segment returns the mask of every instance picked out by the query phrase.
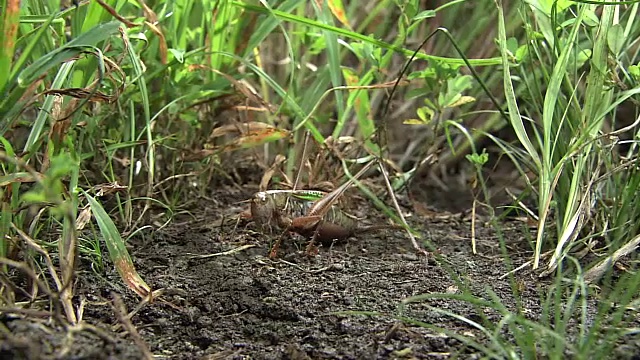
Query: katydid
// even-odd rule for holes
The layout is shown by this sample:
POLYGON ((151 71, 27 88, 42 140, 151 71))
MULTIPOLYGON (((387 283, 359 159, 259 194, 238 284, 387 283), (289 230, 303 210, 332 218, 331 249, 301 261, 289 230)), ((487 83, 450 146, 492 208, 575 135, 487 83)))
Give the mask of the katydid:
MULTIPOLYGON (((251 202, 251 217, 256 223, 264 228, 270 228, 274 227, 294 232, 311 239, 307 247, 307 253, 310 253, 316 240, 323 242, 335 240, 343 240, 359 233, 396 227, 391 225, 365 226, 360 226, 358 219, 345 213, 334 204, 353 183, 367 171, 375 162, 370 162, 355 175, 339 187, 331 192, 327 193, 319 191, 301 190, 275 190, 259 192, 255 194, 251 202)), ((270 256, 274 257, 281 242, 281 237, 273 246, 270 256)))

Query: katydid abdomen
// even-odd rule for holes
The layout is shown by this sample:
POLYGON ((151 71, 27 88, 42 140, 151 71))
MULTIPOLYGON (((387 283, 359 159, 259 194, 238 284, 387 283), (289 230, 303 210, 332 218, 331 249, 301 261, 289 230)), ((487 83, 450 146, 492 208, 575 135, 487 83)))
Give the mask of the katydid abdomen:
POLYGON ((294 218, 290 226, 290 230, 295 232, 303 236, 310 238, 315 235, 317 240, 321 242, 329 242, 335 240, 343 240, 354 235, 359 228, 357 219, 345 213, 336 206, 332 206, 329 210, 323 217, 315 216, 307 216, 294 218))

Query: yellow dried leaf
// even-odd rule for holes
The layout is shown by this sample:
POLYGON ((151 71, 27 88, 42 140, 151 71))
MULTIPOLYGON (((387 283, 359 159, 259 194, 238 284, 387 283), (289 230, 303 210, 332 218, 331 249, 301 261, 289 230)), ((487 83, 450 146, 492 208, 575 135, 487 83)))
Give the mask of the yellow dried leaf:
POLYGON ((337 19, 347 28, 351 30, 352 29, 346 16, 346 13, 343 4, 342 0, 329 0, 328 2, 328 6, 330 10, 337 19))
POLYGON ((445 107, 450 108, 461 106, 465 104, 470 103, 475 101, 475 98, 470 96, 461 96, 459 99, 445 107))

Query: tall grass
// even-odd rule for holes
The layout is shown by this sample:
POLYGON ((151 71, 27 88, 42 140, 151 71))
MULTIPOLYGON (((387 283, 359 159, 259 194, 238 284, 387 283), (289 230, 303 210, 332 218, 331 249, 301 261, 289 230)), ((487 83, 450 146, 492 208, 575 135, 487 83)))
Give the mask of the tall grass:
MULTIPOLYGON (((628 70, 634 59, 633 47, 639 30, 635 23, 637 3, 630 6, 581 3, 570 8, 569 3, 560 2, 553 6, 542 2, 531 2, 530 6, 523 8, 523 14, 536 22, 530 22, 526 49, 529 58, 514 70, 507 66, 503 68, 510 120, 528 157, 527 164, 538 175, 538 234, 535 247, 534 269, 539 266, 541 253, 547 244, 556 247, 547 264, 547 273, 552 272, 566 255, 584 246, 597 246, 612 253, 632 240, 637 231, 636 225, 631 222, 624 223, 614 220, 634 213, 636 206, 634 200, 619 198, 626 188, 637 181, 633 172, 623 172, 621 167, 636 156, 634 141, 623 147, 619 145, 618 138, 635 139, 636 121, 625 120, 620 125, 619 105, 626 101, 634 101, 636 81, 630 76, 628 70), (555 234, 548 229, 551 212, 555 223, 555 234), (596 244, 594 236, 602 236, 607 242, 596 244), (614 206, 602 206, 604 201, 614 206), (534 62, 544 66, 532 67, 534 62), (620 151, 629 148, 625 155, 620 151)), ((509 61, 502 15, 500 37, 504 65, 509 61)))
MULTIPOLYGON (((537 207, 537 236, 533 244, 531 266, 535 269, 544 264, 540 277, 553 276, 553 283, 541 292, 542 316, 532 319, 525 315, 527 310, 521 301, 517 283, 509 271, 516 308, 511 310, 505 306, 507 299, 500 298, 489 289, 481 297, 462 290, 460 294, 425 294, 406 299, 392 317, 451 336, 490 358, 564 358, 589 359, 631 355, 616 352, 617 347, 637 334, 631 314, 637 309, 639 276, 636 260, 632 255, 640 243, 636 222, 630 219, 638 217, 636 198, 629 190, 633 187, 637 193, 637 136, 639 115, 636 108, 638 89, 636 72, 638 28, 636 18, 639 3, 520 1, 518 8, 525 30, 524 37, 514 39, 506 28, 513 18, 504 14, 512 7, 513 2, 496 1, 498 25, 497 45, 502 57, 502 78, 509 123, 518 141, 518 146, 509 145, 508 140, 489 135, 513 161, 531 188, 537 207), (483 339, 463 336, 435 324, 425 323, 406 314, 413 303, 424 303, 432 311, 464 323, 477 330, 483 339), (429 304, 434 299, 468 302, 481 317, 480 322, 429 304), (615 262, 630 259, 631 267, 621 273, 614 270, 615 262), (486 309, 499 313, 500 321, 490 321, 481 315, 486 309), (599 293, 594 286, 600 282, 607 290, 599 293)), ((504 236, 499 235, 503 255, 510 265, 510 256, 504 236)), ((479 167, 486 161, 477 153, 469 159, 479 167)), ((419 114, 419 122, 432 118, 432 112, 419 114)), ((493 223, 499 234, 500 225, 494 219, 493 223)), ((474 150, 473 137, 466 135, 474 150)))
MULTIPOLYGON (((527 29, 527 36, 520 48, 511 47, 507 39, 503 2, 496 1, 499 27, 498 44, 503 58, 503 80, 510 123, 521 146, 515 149, 502 140, 492 137, 514 161, 526 178, 525 169, 533 171, 537 177, 530 179, 530 184, 537 184, 538 224, 532 264, 534 269, 540 265, 543 251, 550 249, 546 267, 540 276, 554 275, 554 281, 542 297, 543 315, 532 322, 524 316, 515 281, 511 280, 518 311, 507 310, 504 301, 488 290, 485 298, 472 295, 429 294, 407 299, 405 303, 422 302, 436 298, 456 299, 499 312, 503 316, 500 322, 475 322, 455 314, 434 308, 438 312, 466 322, 486 335, 489 347, 470 338, 460 339, 466 344, 479 350, 490 357, 515 359, 544 357, 585 359, 610 357, 621 342, 625 342, 634 330, 626 313, 636 307, 640 272, 634 266, 626 273, 614 275, 612 265, 634 251, 638 246, 637 225, 629 218, 638 216, 634 198, 621 199, 637 182, 635 169, 624 170, 637 159, 636 137, 638 120, 623 119, 616 115, 624 101, 636 103, 637 83, 631 74, 637 57, 634 45, 639 37, 635 21, 638 3, 627 6, 622 4, 582 3, 529 1, 522 4, 521 13, 527 29), (599 294, 590 286, 603 279, 609 291, 599 294), (524 53, 513 66, 516 52, 524 53), (591 258, 596 260, 584 261, 589 252, 591 258)), ((508 260, 510 255, 501 236, 503 255, 508 260)), ((422 326, 434 327, 410 318, 405 320, 422 326)))

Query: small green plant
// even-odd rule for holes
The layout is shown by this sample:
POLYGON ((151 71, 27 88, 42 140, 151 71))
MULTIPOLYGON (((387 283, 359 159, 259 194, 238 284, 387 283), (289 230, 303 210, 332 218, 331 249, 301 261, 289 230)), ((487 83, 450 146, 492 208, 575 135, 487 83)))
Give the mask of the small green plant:
POLYGON ((419 119, 409 119, 404 121, 405 124, 418 125, 425 125, 430 124, 435 120, 437 124, 450 119, 441 119, 442 114, 445 110, 455 108, 475 101, 475 98, 463 94, 472 87, 472 76, 459 74, 460 65, 454 65, 441 64, 434 62, 427 69, 412 73, 407 77, 411 80, 419 79, 424 82, 424 85, 407 93, 408 98, 419 97, 424 97, 425 106, 418 108, 417 113, 419 119))

